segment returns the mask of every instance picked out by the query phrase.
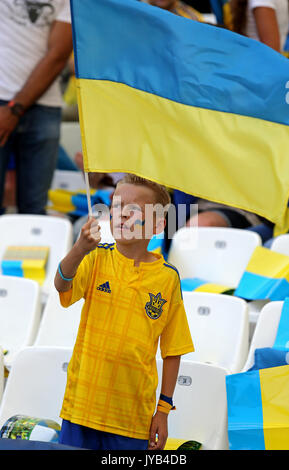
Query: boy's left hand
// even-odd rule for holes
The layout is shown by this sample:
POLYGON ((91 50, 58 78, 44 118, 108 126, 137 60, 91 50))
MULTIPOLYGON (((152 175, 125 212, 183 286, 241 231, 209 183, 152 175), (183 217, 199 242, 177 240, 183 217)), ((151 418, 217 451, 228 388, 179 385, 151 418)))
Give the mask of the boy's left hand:
POLYGON ((148 450, 163 450, 165 446, 168 435, 167 414, 157 411, 155 415, 153 416, 151 424, 150 433, 149 445, 148 450), (158 439, 156 441, 156 434, 158 435, 158 439))

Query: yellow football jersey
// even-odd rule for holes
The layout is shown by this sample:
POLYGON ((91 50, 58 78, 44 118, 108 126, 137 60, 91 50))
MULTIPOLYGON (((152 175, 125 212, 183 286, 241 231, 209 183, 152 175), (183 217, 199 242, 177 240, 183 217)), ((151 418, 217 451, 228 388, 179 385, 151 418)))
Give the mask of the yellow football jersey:
POLYGON ((100 244, 97 248, 85 257, 79 266, 71 290, 59 294, 62 306, 67 307, 84 297, 85 301, 82 311, 78 333, 71 360, 69 364, 66 389, 61 414, 62 418, 81 425, 108 432, 139 439, 148 439, 151 420, 155 409, 156 399, 155 393, 158 380, 155 360, 159 337, 162 357, 185 354, 194 350, 193 344, 183 304, 178 273, 176 269, 165 261, 162 255, 156 254, 156 261, 141 264, 136 267, 133 260, 122 255, 115 244, 100 244))

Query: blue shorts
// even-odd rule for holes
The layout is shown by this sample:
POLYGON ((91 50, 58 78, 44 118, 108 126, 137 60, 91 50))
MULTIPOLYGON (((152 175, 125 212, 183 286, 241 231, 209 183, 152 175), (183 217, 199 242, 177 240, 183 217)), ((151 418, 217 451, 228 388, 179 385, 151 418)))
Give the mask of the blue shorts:
POLYGON ((70 422, 66 420, 63 420, 59 439, 59 443, 61 444, 88 449, 99 450, 143 450, 148 450, 148 440, 136 439, 97 430, 70 422))

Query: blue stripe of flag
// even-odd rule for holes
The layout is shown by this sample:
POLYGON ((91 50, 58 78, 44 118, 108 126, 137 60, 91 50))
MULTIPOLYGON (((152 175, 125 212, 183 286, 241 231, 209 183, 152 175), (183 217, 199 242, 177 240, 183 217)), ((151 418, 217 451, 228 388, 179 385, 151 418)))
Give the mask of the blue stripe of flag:
POLYGON ((237 288, 235 291, 234 295, 245 299, 252 300, 260 300, 269 299, 272 301, 280 301, 285 299, 289 294, 289 284, 287 280, 283 278, 270 278, 256 274, 246 271, 243 275, 237 288))
POLYGON ((22 261, 20 260, 2 260, 1 265, 2 273, 3 275, 7 275, 19 277, 24 277, 23 272, 22 265, 22 261))
POLYGON ((198 287, 207 283, 207 282, 209 282, 199 278, 185 278, 181 280, 181 287, 183 291, 193 291, 198 288, 198 287))
POLYGON ((286 84, 289 79, 289 60, 260 42, 214 26, 205 24, 175 15, 163 9, 133 0, 71 0, 75 58, 76 62, 76 76, 79 78, 117 82, 186 105, 258 118, 278 123, 289 124, 288 104, 286 102, 286 84))
POLYGON ((263 417, 260 378, 258 369, 250 372, 228 375, 226 377, 226 386, 228 410, 228 430, 229 446, 231 450, 265 450, 265 446, 263 428, 263 417))

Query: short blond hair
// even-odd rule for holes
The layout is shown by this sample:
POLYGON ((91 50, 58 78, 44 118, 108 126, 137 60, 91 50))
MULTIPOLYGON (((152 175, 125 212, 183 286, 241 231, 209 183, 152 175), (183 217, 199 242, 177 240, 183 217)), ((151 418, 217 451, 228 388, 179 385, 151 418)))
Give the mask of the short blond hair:
POLYGON ((116 185, 123 184, 130 184, 138 186, 143 186, 149 188, 154 192, 156 201, 155 202, 165 207, 171 203, 171 198, 169 193, 165 186, 159 184, 147 179, 138 176, 134 174, 126 174, 116 185))

